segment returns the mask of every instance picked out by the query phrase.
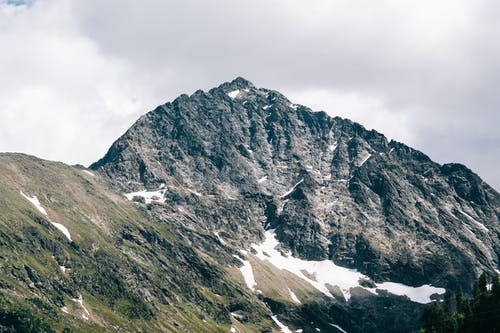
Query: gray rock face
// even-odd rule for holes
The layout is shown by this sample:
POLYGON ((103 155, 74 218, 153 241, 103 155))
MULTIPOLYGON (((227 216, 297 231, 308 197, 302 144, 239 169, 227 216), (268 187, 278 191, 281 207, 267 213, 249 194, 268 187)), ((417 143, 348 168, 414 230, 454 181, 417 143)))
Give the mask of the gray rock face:
POLYGON ((481 270, 493 271, 499 267, 500 243, 499 207, 500 195, 466 167, 458 164, 441 165, 430 160, 426 155, 403 144, 387 140, 381 133, 367 130, 360 125, 339 117, 331 118, 323 112, 313 112, 305 106, 292 104, 286 97, 275 91, 257 88, 245 79, 238 78, 206 92, 199 90, 190 96, 182 95, 172 102, 160 106, 143 116, 120 138, 114 143, 104 158, 91 166, 119 190, 126 193, 144 189, 155 190, 166 184, 165 204, 152 204, 148 207, 162 220, 177 224, 193 237, 193 244, 209 252, 217 238, 206 236, 219 231, 235 250, 259 240, 265 228, 275 228, 280 241, 296 255, 308 259, 330 259, 340 265, 358 269, 376 281, 390 280, 416 286, 427 283, 444 287, 467 286, 481 270))

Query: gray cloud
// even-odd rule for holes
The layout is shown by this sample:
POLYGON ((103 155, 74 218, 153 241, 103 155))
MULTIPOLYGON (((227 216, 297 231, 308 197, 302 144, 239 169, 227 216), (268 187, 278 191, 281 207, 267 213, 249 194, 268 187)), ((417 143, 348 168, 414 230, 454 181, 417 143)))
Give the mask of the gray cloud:
POLYGON ((130 125, 138 115, 184 92, 190 93, 199 88, 207 89, 241 74, 258 85, 282 91, 294 101, 352 119, 424 151, 440 163, 453 161, 465 163, 496 188, 500 188, 499 162, 500 132, 496 127, 500 120, 500 95, 496 91, 500 83, 500 44, 496 35, 500 26, 495 16, 500 6, 494 1, 370 1, 358 2, 334 0, 300 1, 296 0, 252 1, 219 0, 215 1, 79 1, 37 0, 30 7, 2 5, 0 12, 0 43, 10 46, 6 55, 0 55, 0 66, 7 68, 8 79, 0 78, 0 150, 22 150, 45 157, 71 162, 89 163, 102 155, 109 144, 130 125), (15 126, 15 114, 35 120, 15 126), (39 135, 36 145, 25 138, 30 133, 39 135))

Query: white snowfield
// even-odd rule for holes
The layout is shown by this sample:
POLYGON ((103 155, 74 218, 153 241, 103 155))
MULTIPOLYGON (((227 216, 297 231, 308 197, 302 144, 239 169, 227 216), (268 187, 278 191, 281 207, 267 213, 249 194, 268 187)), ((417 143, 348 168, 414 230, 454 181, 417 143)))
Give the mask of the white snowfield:
POLYGON ((95 177, 95 174, 87 170, 82 170, 83 172, 84 173, 90 176, 95 177))
POLYGON ((365 163, 372 155, 369 153, 367 153, 367 154, 363 156, 361 162, 359 163, 359 167, 360 167, 365 164, 365 163))
POLYGON ((69 241, 73 241, 72 240, 69 230, 63 225, 59 223, 53 222, 51 220, 52 225, 54 226, 64 234, 69 241))
POLYGON ((235 99, 238 95, 240 92, 240 90, 234 90, 226 94, 232 99, 235 99))
MULTIPOLYGON (((36 196, 30 197, 26 195, 21 191, 20 192, 20 193, 23 197, 29 201, 36 207, 39 212, 46 216, 48 216, 47 212, 44 207, 42 207, 37 197, 36 196)), ((49 219, 52 225, 62 232, 70 242, 72 239, 69 230, 63 225, 59 223, 54 222, 49 219)))
POLYGON ((240 314, 233 312, 232 312, 229 314, 235 318, 240 319, 244 318, 244 316, 240 314))
POLYGON ((46 216, 48 215, 46 210, 42 207, 37 197, 36 196, 30 197, 26 195, 21 191, 20 190, 20 194, 26 199, 32 203, 37 209, 40 212, 44 215, 46 216))
MULTIPOLYGON (((443 294, 446 289, 433 287, 429 285, 425 285, 418 287, 407 286, 399 283, 389 282, 378 283, 375 288, 366 288, 359 285, 359 280, 368 279, 368 277, 353 269, 346 268, 336 265, 331 260, 315 261, 309 261, 294 257, 289 253, 285 256, 279 251, 275 249, 279 244, 278 240, 276 239, 274 230, 269 230, 265 232, 265 239, 263 243, 259 244, 253 244, 252 247, 256 252, 256 257, 263 261, 267 261, 279 269, 286 270, 294 274, 307 282, 324 294, 329 297, 334 297, 327 286, 338 286, 341 290, 343 295, 346 300, 350 300, 350 292, 351 288, 360 287, 374 294, 379 290, 386 290, 392 294, 410 297, 412 301, 425 304, 431 301, 430 296, 434 294, 443 294)), ((240 269, 249 288, 254 291, 256 283, 253 275, 252 268, 249 261, 244 260, 238 257, 245 264, 240 269)))
POLYGON ((349 333, 343 329, 338 325, 330 323, 328 324, 333 327, 334 327, 340 331, 340 332, 345 333, 349 333))
POLYGON ((90 314, 88 310, 84 305, 83 302, 83 298, 81 294, 80 294, 78 299, 73 299, 72 298, 73 302, 78 303, 82 310, 83 310, 82 317, 85 320, 89 320, 90 314))
POLYGON ((489 233, 489 229, 483 224, 475 219, 473 217, 462 210, 459 209, 458 211, 463 215, 465 216, 471 221, 480 229, 487 233, 489 233))
POLYGON ((214 234, 222 245, 226 245, 227 244, 222 238, 219 233, 219 232, 214 231, 214 234))
POLYGON ((200 197, 204 196, 199 192, 195 191, 191 189, 187 189, 189 192, 199 197, 200 197))
POLYGON ((301 302, 294 292, 289 288, 288 289, 288 290, 290 294, 291 298, 295 303, 300 304, 301 304, 301 302))
POLYGON ((272 315, 274 316, 271 316, 272 320, 280 327, 281 331, 281 332, 286 333, 292 333, 292 331, 285 325, 279 321, 276 315, 272 315))
POLYGON ((297 183, 288 191, 279 197, 282 198, 283 198, 287 196, 293 192, 297 186, 301 184, 304 180, 305 179, 302 179, 297 183))
POLYGON ((247 260, 245 260, 240 257, 236 255, 232 255, 243 263, 243 265, 240 269, 244 279, 247 286, 250 290, 255 291, 255 286, 257 285, 250 262, 247 260))
POLYGON ((149 204, 153 202, 158 203, 164 203, 166 199, 164 197, 165 191, 166 193, 166 189, 159 189, 161 190, 153 191, 149 191, 145 190, 134 192, 129 193, 125 193, 124 196, 130 201, 131 201, 136 197, 140 197, 144 198, 146 204, 149 204))

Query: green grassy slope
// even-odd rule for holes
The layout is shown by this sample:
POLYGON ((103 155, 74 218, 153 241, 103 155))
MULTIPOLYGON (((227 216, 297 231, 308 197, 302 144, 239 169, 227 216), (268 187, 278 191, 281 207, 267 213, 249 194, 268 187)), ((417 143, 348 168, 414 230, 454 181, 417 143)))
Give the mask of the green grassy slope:
POLYGON ((211 264, 209 257, 191 247, 178 229, 168 224, 154 221, 147 209, 128 201, 119 194, 113 192, 95 175, 87 174, 83 169, 19 154, 0 154, 0 329, 31 332, 46 331, 68 332, 159 331, 228 332, 232 324, 242 331, 261 331, 272 327, 266 308, 259 299, 248 293, 235 282, 224 269, 211 264), (236 324, 229 314, 235 309, 245 309, 246 320, 236 324), (47 213, 43 214, 30 202, 21 195, 21 191, 29 197, 36 196, 47 213), (72 238, 71 242, 51 223, 60 223, 68 229, 72 238))

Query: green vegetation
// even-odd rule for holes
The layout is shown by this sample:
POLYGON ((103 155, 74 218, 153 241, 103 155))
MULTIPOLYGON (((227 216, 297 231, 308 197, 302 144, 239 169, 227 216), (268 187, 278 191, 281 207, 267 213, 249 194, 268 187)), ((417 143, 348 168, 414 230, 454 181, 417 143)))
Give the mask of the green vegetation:
POLYGON ((5 300, 0 299, 0 332, 13 333, 18 332, 33 333, 42 332, 51 333, 55 332, 40 316, 30 308, 17 305, 8 304, 5 300))
POLYGON ((183 230, 175 220, 156 220, 145 206, 132 203, 108 187, 99 177, 84 173, 81 168, 68 166, 61 163, 45 161, 21 154, 0 154, 0 332, 114 332, 118 331, 149 332, 175 332, 189 330, 199 332, 228 332, 232 323, 248 332, 261 331, 272 326, 264 305, 257 298, 245 293, 222 268, 212 263, 214 259, 190 245, 183 230), (31 197, 36 195, 49 216, 43 214, 21 195, 20 191, 31 197), (236 322, 228 313, 243 308, 248 316, 245 321, 236 322), (73 241, 68 240, 51 222, 60 223, 69 229, 73 241))
POLYGON ((425 307, 422 319, 424 323, 423 333, 457 333, 500 332, 500 280, 498 276, 492 276, 487 273, 483 273, 473 285, 473 295, 471 299, 465 299, 460 288, 454 293, 447 289, 443 302, 434 302, 425 307))

